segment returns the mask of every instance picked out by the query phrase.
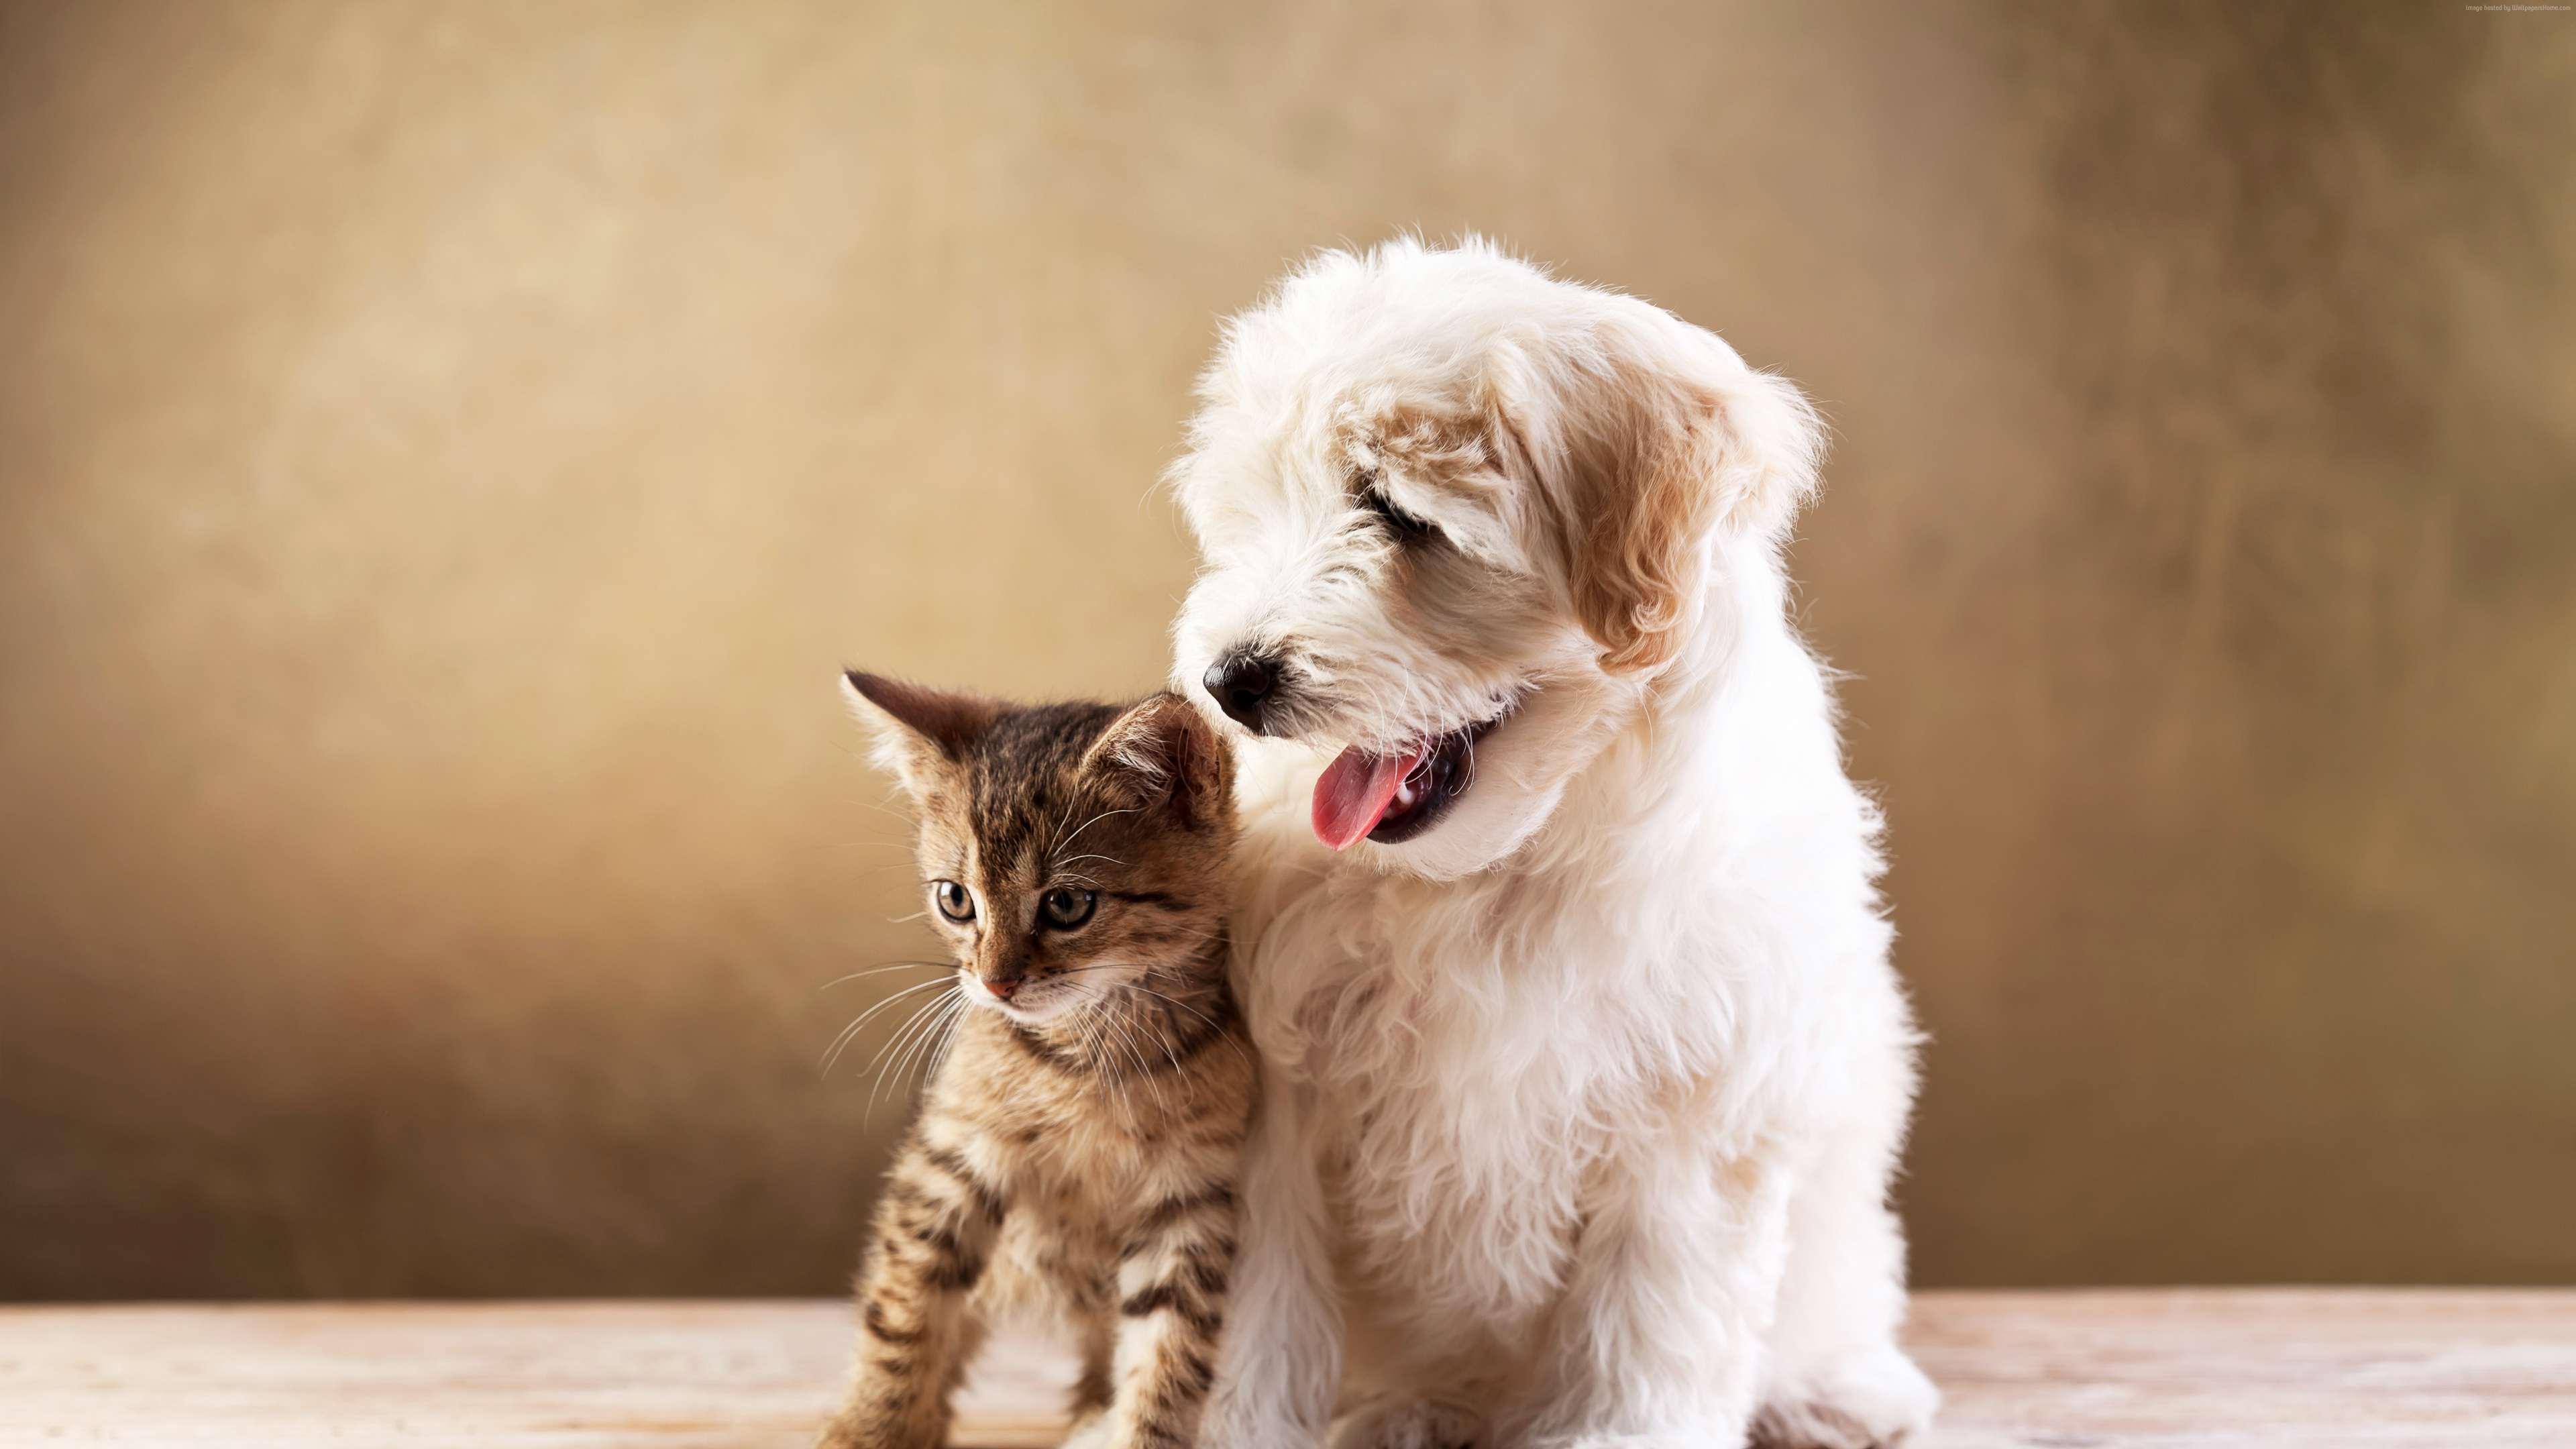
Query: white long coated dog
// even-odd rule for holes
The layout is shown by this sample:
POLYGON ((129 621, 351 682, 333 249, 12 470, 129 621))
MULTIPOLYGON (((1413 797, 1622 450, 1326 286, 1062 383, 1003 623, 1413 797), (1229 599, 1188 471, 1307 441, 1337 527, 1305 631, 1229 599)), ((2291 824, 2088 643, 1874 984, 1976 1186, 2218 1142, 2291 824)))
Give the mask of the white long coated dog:
POLYGON ((1481 242, 1448 250, 1405 242, 1319 257, 1229 326, 1172 481, 1205 561, 1176 626, 1176 678, 1244 726, 1248 829, 1237 982, 1267 1061, 1266 1104, 1248 1172, 1242 1257, 1206 1442, 1231 1449, 1404 1449, 1782 1444, 1883 1445, 1927 1423, 1938 1394, 1894 1342, 1905 1305, 1902 1232, 1885 1199, 1913 1095, 1912 1030, 1876 892, 1878 814, 1843 774, 1826 676, 1788 622, 1780 544, 1815 482, 1821 432, 1795 388, 1752 370, 1721 339, 1634 298, 1557 281, 1481 242))

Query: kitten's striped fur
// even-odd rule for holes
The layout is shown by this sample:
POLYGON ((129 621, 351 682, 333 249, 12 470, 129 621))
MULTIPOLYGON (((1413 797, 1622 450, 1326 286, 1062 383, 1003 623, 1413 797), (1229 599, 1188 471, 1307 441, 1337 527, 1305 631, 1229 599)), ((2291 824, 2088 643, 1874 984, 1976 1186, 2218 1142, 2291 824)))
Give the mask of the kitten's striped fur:
POLYGON ((1075 703, 1023 709, 853 672, 851 698, 878 731, 877 759, 900 775, 919 809, 918 857, 931 897, 927 914, 956 952, 965 1007, 886 1183, 859 1282, 861 1328, 849 1397, 821 1440, 828 1449, 936 1449, 946 1441, 950 1396, 992 1310, 1017 1304, 1053 1313, 1084 1348, 1075 1441, 1121 1449, 1186 1449, 1211 1383, 1235 1245, 1237 1163, 1256 1088, 1253 1053, 1225 979, 1225 909, 1235 824, 1231 758, 1218 735, 1180 698, 1162 694, 1131 708, 1075 703), (1088 899, 1088 917, 1069 929, 1045 912, 1052 891, 1059 907, 1088 899), (971 894, 971 921, 944 913, 942 882, 971 894))

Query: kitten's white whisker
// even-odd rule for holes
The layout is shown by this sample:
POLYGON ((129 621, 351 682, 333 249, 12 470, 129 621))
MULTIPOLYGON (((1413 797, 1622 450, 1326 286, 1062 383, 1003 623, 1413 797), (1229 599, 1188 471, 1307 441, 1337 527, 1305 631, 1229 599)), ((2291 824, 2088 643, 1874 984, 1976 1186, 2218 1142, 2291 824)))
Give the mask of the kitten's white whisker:
POLYGON ((1224 934, 1223 928, 1200 930, 1192 930, 1186 927, 1174 926, 1174 932, 1184 938, 1202 945, 1220 939, 1224 934))
POLYGON ((871 1073, 872 1087, 870 1102, 873 1106, 876 1086, 882 1084, 885 1066, 889 1064, 899 1045, 925 1018, 927 1014, 941 1005, 941 998, 934 998, 929 1002, 918 1005, 873 1053, 865 1067, 871 1073))
POLYGON ((1096 1001, 1090 1007, 1090 1028, 1085 1052, 1094 1058, 1101 1075, 1109 1081, 1118 1094, 1121 1110, 1131 1123, 1135 1120, 1135 1113, 1123 1072, 1117 1070, 1117 1060, 1105 1052, 1108 1019, 1103 1003, 1096 1001))
MULTIPOLYGON (((911 1042, 891 1065, 883 1080, 899 1084, 910 1076, 925 1055, 929 1044, 936 1038, 951 1013, 961 1006, 963 1001, 943 998, 933 1002, 933 1010, 926 1015, 924 1025, 913 1037, 911 1042)), ((926 1074, 917 1081, 927 1082, 926 1074)))
POLYGON ((943 983, 934 981, 908 987, 885 998, 859 1015, 835 1038, 821 1065, 822 1072, 827 1074, 841 1053, 869 1019, 906 997, 923 990, 933 989, 943 983))
POLYGON ((876 1088, 882 1086, 886 1070, 897 1056, 901 1045, 910 1033, 920 1026, 929 1013, 937 1009, 943 1003, 939 997, 918 1005, 872 1054, 866 1066, 871 1075, 870 1106, 874 1103, 876 1088))
POLYGON ((943 984, 953 984, 935 980, 915 984, 890 994, 863 1012, 853 1022, 854 1026, 863 1024, 872 1017, 919 991, 934 989, 943 984))
POLYGON ((1180 1061, 1172 1049, 1168 1032, 1155 1034, 1155 1042, 1163 1052, 1172 1067, 1176 1080, 1181 1073, 1182 1067, 1180 1061))
POLYGON ((915 822, 910 814, 883 803, 863 800, 848 802, 891 816, 906 826, 912 826, 915 822))
POLYGON ((867 1109, 872 1114, 878 1096, 890 1075, 900 1077, 900 1064, 911 1054, 908 1042, 927 1026, 935 1028, 938 1012, 950 1004, 945 998, 936 998, 917 1010, 869 1063, 875 1069, 867 1109), (906 1043, 898 1050, 898 1043, 906 1043))
MULTIPOLYGON (((1065 821, 1069 819, 1075 804, 1074 799, 1068 798, 1060 812, 1054 825, 1048 833, 1048 838, 1057 839, 1061 836, 1065 821)), ((1059 843, 1051 849, 1063 849, 1063 844, 1059 843)))
POLYGON ((923 969, 935 967, 954 971, 954 963, 926 961, 899 961, 883 963, 876 966, 839 977, 818 987, 817 991, 827 990, 854 980, 903 969, 923 969))
POLYGON ((947 1018, 940 1036, 940 1041, 924 1074, 925 1081, 935 1081, 956 1043, 959 1029, 971 1005, 961 992, 955 1006, 947 1018))
POLYGON ((946 1002, 946 1009, 938 1019, 933 1031, 925 1034, 923 1050, 916 1062, 921 1083, 926 1084, 935 1078, 937 1069, 934 1057, 950 1038, 956 1021, 970 1006, 961 989, 957 994, 946 1002))
POLYGON ((933 1029, 924 1034, 922 1045, 913 1064, 919 1084, 924 1088, 935 1080, 948 1043, 952 1040, 956 1023, 968 1004, 962 995, 947 1003, 947 1008, 934 1023, 933 1029))
POLYGON ((1130 1029, 1131 1024, 1119 1016, 1113 1015, 1107 1019, 1113 1023, 1122 1047, 1136 1066, 1139 1075, 1155 1102, 1158 1113, 1167 1118, 1170 1114, 1169 1107, 1133 1033, 1130 1029))
POLYGON ((866 1017, 862 1015, 843 1027, 827 1048, 826 1053, 818 1068, 818 1075, 828 1076, 839 1056, 856 1036, 864 1024, 866 1017))
POLYGON ((1093 817, 1078 828, 1070 835, 1058 841, 1054 847, 1055 852, 1067 849, 1086 831, 1101 821, 1114 816, 1137 813, 1137 807, 1132 807, 1105 811, 1093 817))
POLYGON ((1217 1021, 1187 1002, 1144 985, 1141 979, 1133 984, 1137 989, 1197 1018, 1239 1055, 1248 1057, 1239 1043, 1217 1021))

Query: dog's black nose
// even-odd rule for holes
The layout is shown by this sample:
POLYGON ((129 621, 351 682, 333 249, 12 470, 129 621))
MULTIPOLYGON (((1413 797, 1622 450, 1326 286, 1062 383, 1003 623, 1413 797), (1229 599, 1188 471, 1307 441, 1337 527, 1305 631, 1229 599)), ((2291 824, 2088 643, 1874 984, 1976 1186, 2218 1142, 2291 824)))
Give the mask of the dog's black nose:
POLYGON ((1202 684, 1224 713, 1256 734, 1264 733, 1264 709, 1277 687, 1280 670, 1274 659, 1249 651, 1237 651, 1218 660, 1204 674, 1202 684))

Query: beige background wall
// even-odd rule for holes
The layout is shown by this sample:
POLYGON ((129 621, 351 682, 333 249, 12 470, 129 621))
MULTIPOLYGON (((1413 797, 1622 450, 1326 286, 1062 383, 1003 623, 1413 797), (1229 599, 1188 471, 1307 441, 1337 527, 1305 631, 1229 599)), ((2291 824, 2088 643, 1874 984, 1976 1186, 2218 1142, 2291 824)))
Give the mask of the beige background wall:
POLYGON ((1030 694, 1135 692, 1155 682, 1189 551, 1152 489, 1219 317, 1313 246, 1471 227, 1676 308, 1810 387, 1838 427, 1829 491, 1796 548, 1809 632, 1848 671, 1852 759, 1891 808, 1901 958, 1935 1040, 1906 1196, 1922 1281, 2576 1279, 2576 80, 2576 16, 2474 14, 2459 5, 1480 5, 170 4, 0 9, 0 1295, 825 1292, 841 1279, 897 1107, 849 1059, 819 1074, 823 1045, 893 977, 827 982, 925 949, 899 841, 830 689, 844 662, 1030 694))

